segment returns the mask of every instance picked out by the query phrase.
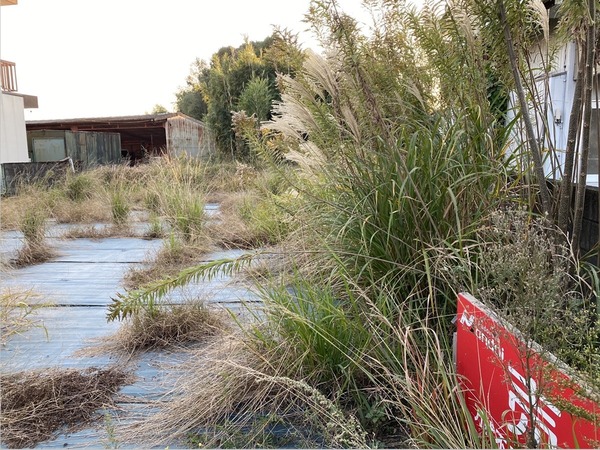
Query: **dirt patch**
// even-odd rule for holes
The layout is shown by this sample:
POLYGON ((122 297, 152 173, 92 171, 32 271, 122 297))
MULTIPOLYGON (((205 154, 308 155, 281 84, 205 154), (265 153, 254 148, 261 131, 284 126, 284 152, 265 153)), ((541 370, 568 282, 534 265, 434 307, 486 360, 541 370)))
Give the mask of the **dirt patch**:
POLYGON ((113 406, 113 395, 124 385, 133 381, 133 376, 120 367, 114 367, 102 369, 92 367, 81 371, 74 369, 47 369, 43 371, 29 371, 0 375, 1 392, 0 397, 0 426, 2 430, 2 442, 10 448, 34 447, 37 443, 50 439, 60 430, 64 428, 71 429, 90 422, 97 418, 96 411, 100 408, 113 406))

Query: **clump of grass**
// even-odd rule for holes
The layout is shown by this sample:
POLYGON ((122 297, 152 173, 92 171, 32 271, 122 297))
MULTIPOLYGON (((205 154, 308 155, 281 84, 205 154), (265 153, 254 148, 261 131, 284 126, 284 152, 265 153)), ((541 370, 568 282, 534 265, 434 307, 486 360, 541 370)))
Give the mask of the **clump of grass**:
POLYGON ((112 367, 107 369, 91 368, 81 371, 73 369, 46 369, 42 371, 21 372, 0 375, 0 382, 2 386, 0 408, 0 425, 2 429, 2 441, 10 448, 34 447, 40 442, 50 439, 60 430, 96 420, 96 411, 101 408, 109 407, 114 404, 112 397, 123 385, 132 381, 132 376, 119 367, 112 367))
POLYGON ((228 248, 252 249, 277 244, 284 240, 289 234, 292 227, 292 221, 290 212, 293 208, 291 202, 283 196, 277 196, 267 193, 258 193, 250 191, 245 191, 232 194, 228 194, 222 201, 218 221, 210 225, 211 231, 218 245, 228 248))
POLYGON ((50 305, 40 302, 41 296, 30 289, 26 290, 18 290, 7 288, 0 291, 0 344, 4 344, 14 335, 22 333, 33 327, 43 327, 43 324, 38 321, 35 316, 36 309, 50 305))
POLYGON ((143 236, 148 239, 154 239, 161 238, 165 237, 165 231, 162 223, 159 217, 155 213, 151 212, 149 219, 149 227, 143 236))
POLYGON ((67 198, 75 202, 82 202, 93 197, 93 193, 96 187, 96 179, 89 173, 82 173, 68 177, 66 181, 64 191, 67 198))
POLYGON ((134 289, 157 280, 165 278, 174 275, 183 269, 198 262, 202 256, 212 249, 212 244, 209 240, 192 244, 187 243, 183 241, 172 232, 163 242, 161 249, 153 255, 145 262, 144 267, 132 267, 126 274, 124 278, 125 287, 129 289, 134 289))
POLYGON ((62 234, 62 237, 66 239, 104 239, 114 237, 138 237, 136 233, 131 228, 120 226, 110 226, 102 225, 98 226, 94 225, 90 225, 86 226, 77 226, 69 229, 62 234))
POLYGON ((125 225, 127 221, 130 211, 130 207, 127 200, 127 196, 125 192, 121 189, 117 188, 110 193, 110 198, 112 217, 112 221, 116 226, 121 227, 125 225))
POLYGON ((28 211, 25 215, 21 224, 20 229, 26 242, 34 245, 41 244, 45 238, 47 216, 44 211, 35 210, 37 211, 28 211))
POLYGON ((51 213, 53 218, 59 223, 78 223, 82 224, 100 222, 110 222, 111 218, 111 213, 110 206, 100 194, 96 194, 91 198, 81 203, 76 202, 65 198, 62 198, 55 194, 55 199, 51 201, 51 213))
POLYGON ((127 317, 116 334, 108 338, 103 347, 108 347, 109 350, 129 354, 140 351, 144 351, 170 347, 178 347, 201 342, 221 332, 226 326, 225 317, 223 313, 210 308, 204 300, 199 298, 187 300, 177 303, 162 302, 151 308, 142 308, 134 312, 127 317))
POLYGON ((185 242, 189 243, 200 240, 205 237, 204 228, 206 218, 204 210, 204 202, 201 194, 195 191, 189 191, 172 189, 166 193, 166 197, 163 202, 163 212, 172 229, 178 232, 181 237, 185 242))
POLYGON ((19 267, 45 262, 55 256, 55 252, 48 244, 45 239, 47 215, 45 210, 41 209, 35 209, 33 210, 28 210, 23 217, 20 226, 20 230, 23 234, 24 240, 23 246, 18 250, 16 255, 13 260, 13 264, 19 267))

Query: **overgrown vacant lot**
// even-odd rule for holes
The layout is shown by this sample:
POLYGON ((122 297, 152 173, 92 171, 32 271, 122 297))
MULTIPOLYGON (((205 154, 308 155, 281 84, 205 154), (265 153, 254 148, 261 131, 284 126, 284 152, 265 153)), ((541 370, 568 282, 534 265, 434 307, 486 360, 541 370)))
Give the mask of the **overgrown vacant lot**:
MULTIPOLYGON (((386 145, 364 160, 361 148, 344 146, 324 160, 309 163, 310 154, 296 157, 304 163, 214 164, 164 158, 139 167, 104 167, 72 175, 55 187, 24 186, 17 196, 2 200, 3 227, 21 229, 26 242, 29 263, 43 261, 35 256, 48 251, 43 229, 50 219, 80 227, 66 236, 100 238, 138 233, 134 220, 148 221, 144 236, 163 239, 163 246, 144 269, 131 270, 123 279, 130 291, 117 295, 107 311, 109 320, 122 320, 121 330, 95 349, 98 353, 131 355, 150 350, 201 344, 188 367, 182 367, 176 395, 154 416, 114 432, 117 441, 157 445, 179 442, 187 445, 251 447, 263 446, 346 447, 427 445, 484 447, 493 442, 491 430, 475 434, 471 417, 457 393, 458 383, 451 355, 451 337, 456 291, 468 289, 576 369, 591 387, 598 381, 598 324, 593 319, 593 278, 573 259, 567 244, 556 244, 556 227, 517 204, 510 206, 507 200, 527 190, 498 178, 496 167, 475 185, 454 158, 466 157, 456 146, 460 128, 440 133, 440 121, 423 126, 418 121, 409 135, 401 128, 397 139, 408 139, 399 155, 386 145), (169 291, 190 281, 213 276, 219 271, 234 275, 253 285, 264 303, 259 311, 252 307, 241 319, 214 313, 200 299, 179 305, 168 302, 169 291), (197 265, 204 253, 220 248, 260 249, 258 254, 197 265), (446 184, 446 198, 430 185, 431 177, 446 184), (404 160, 419 162, 420 177, 413 177, 404 160), (219 203, 219 213, 209 216, 204 206, 209 201, 219 203), (489 197, 490 186, 504 193, 498 198, 489 197), (98 220, 107 226, 91 228, 98 220), (77 215, 64 214, 74 207, 77 215), (352 169, 339 171, 340 164, 352 169)), ((33 306, 13 309, 14 326, 35 325, 33 306)), ((8 445, 29 445, 20 428, 26 423, 6 413, 15 432, 8 445)), ((310 134, 331 148, 335 143, 318 127, 310 134)), ((30 439, 47 439, 62 422, 40 431, 30 439)), ((326 63, 316 57, 306 69, 326 63)), ((16 372, 11 383, 30 375, 16 372)), ((291 79, 289 92, 302 91, 291 79)), ((39 398, 41 410, 46 410, 47 398, 39 398)), ((75 422, 93 417, 87 410, 75 422)), ((481 161, 482 171, 491 161, 481 161)), ((100 403, 110 405, 109 396, 100 403)))
POLYGON ((73 224, 62 236, 73 239, 86 237, 96 239, 114 236, 142 235, 148 238, 162 238, 165 246, 153 257, 148 268, 133 271, 125 277, 128 287, 134 287, 171 275, 199 260, 202 255, 218 248, 256 248, 280 242, 288 231, 283 218, 286 209, 275 206, 277 202, 285 203, 280 175, 240 163, 209 163, 186 159, 154 158, 151 163, 135 167, 121 166, 103 167, 79 173, 69 173, 65 180, 49 187, 44 181, 20 186, 17 196, 2 198, 2 230, 20 230, 24 237, 24 245, 12 262, 18 266, 39 263, 52 258, 54 253, 44 236, 50 219, 61 224, 73 224), (205 205, 210 202, 220 204, 219 214, 211 218, 206 214, 205 205), (140 231, 139 222, 148 223, 144 231, 140 231))
MULTIPOLYGON (((189 340, 208 344, 194 351, 173 397, 161 404, 159 413, 116 431, 117 440, 134 439, 146 446, 168 445, 175 440, 191 447, 394 447, 485 448, 497 446, 498 427, 483 417, 481 430, 467 407, 452 355, 458 292, 471 292, 504 323, 517 328, 526 346, 523 365, 534 363, 530 350, 535 347, 547 365, 572 373, 578 393, 595 402, 600 398, 600 279, 598 267, 587 262, 562 219, 577 228, 570 195, 548 193, 536 143, 547 136, 528 136, 516 150, 513 144, 519 123, 507 119, 510 94, 518 90, 525 99, 515 112, 525 121, 531 115, 524 104, 538 97, 530 52, 547 29, 547 10, 528 2, 479 2, 467 0, 442 4, 443 15, 431 7, 417 12, 396 1, 376 1, 378 18, 369 37, 331 1, 313 2, 308 19, 331 51, 323 55, 302 51, 302 67, 277 79, 281 95, 266 123, 237 110, 232 116, 242 162, 210 163, 166 157, 138 167, 109 167, 69 176, 65 183, 51 188, 25 185, 17 196, 3 202, 4 226, 22 229, 32 253, 43 246, 42 219, 85 224, 105 220, 116 234, 130 232, 132 211, 142 212, 151 225, 147 235, 164 238, 164 246, 147 269, 134 271, 126 276, 128 291, 114 297, 106 318, 123 322, 121 331, 106 351, 139 352, 189 340), (263 304, 227 321, 206 312, 202 303, 175 307, 167 300, 171 290, 221 273, 243 277, 259 295, 263 304), (214 248, 262 249, 236 258, 200 263, 196 257, 214 248), (208 217, 204 204, 219 202, 220 214, 208 217)), ((568 19, 557 24, 565 36, 597 33, 595 6, 584 12, 566 1, 568 19)), ((521 413, 533 422, 507 437, 507 446, 546 447, 535 425, 536 404, 521 413)), ((565 400, 561 410, 600 429, 598 414, 587 414, 565 400)), ((547 378, 524 383, 528 400, 544 398, 547 378)), ((242 55, 255 62, 259 59, 248 46, 242 55)), ((598 446, 590 439, 581 446, 598 446)))

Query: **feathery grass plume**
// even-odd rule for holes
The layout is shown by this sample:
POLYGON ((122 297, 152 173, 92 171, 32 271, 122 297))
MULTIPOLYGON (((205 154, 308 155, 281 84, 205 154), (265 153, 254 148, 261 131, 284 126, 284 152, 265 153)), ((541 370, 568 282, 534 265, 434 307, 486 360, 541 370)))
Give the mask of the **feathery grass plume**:
MULTIPOLYGON (((488 106, 476 107, 481 94, 458 100, 444 109, 422 88, 430 85, 437 72, 429 69, 423 74, 403 70, 404 65, 423 67, 423 62, 415 60, 420 51, 402 53, 412 38, 404 27, 407 15, 390 10, 382 13, 397 26, 391 28, 390 41, 404 43, 395 50, 409 60, 391 68, 388 63, 397 56, 382 38, 387 30, 380 30, 372 42, 359 36, 345 17, 337 12, 336 2, 317 2, 322 26, 328 27, 336 50, 325 58, 309 53, 300 78, 281 78, 284 93, 273 120, 264 127, 282 133, 291 144, 286 156, 297 162, 302 182, 294 186, 305 200, 306 227, 303 231, 311 248, 323 262, 317 271, 298 283, 293 295, 274 288, 264 293, 274 335, 284 342, 293 341, 298 352, 290 352, 288 366, 298 371, 290 376, 314 377, 313 382, 331 385, 334 392, 348 392, 347 403, 357 409, 362 424, 382 435, 403 424, 413 431, 412 436, 426 441, 430 436, 406 408, 396 417, 400 405, 390 406, 391 380, 379 376, 382 372, 411 381, 413 373, 429 376, 399 357, 409 351, 415 361, 427 361, 439 350, 439 361, 450 360, 449 328, 456 309, 455 292, 431 265, 431 247, 453 241, 460 256, 464 258, 463 246, 473 240, 479 221, 506 200, 510 185, 504 151, 509 128, 491 114, 488 106), (412 341, 394 331, 409 326, 412 341), (338 333, 350 329, 349 336, 338 333)), ((454 409, 462 411, 447 442, 475 439, 474 427, 466 429, 461 425, 468 417, 464 406, 454 402, 454 409)), ((455 394, 457 386, 450 364, 442 367, 446 392, 455 394)), ((447 403, 428 403, 428 420, 442 415, 447 403)), ((464 47, 447 48, 458 59, 463 58, 464 47)), ((438 438, 444 425, 438 422, 430 432, 438 438)), ((440 387, 441 380, 432 379, 432 386, 440 387)))
MULTIPOLYGON (((350 85, 336 98, 319 103, 314 99, 326 91, 331 97, 336 91, 328 92, 326 85, 328 77, 322 75, 324 60, 316 55, 309 55, 304 66, 308 81, 284 79, 285 92, 276 120, 265 126, 283 133, 298 144, 288 155, 299 163, 305 184, 297 189, 309 198, 311 219, 319 234, 315 241, 320 248, 332 248, 357 279, 364 279, 364 285, 382 282, 399 283, 407 289, 398 298, 408 298, 415 287, 424 281, 423 244, 444 240, 451 236, 466 236, 481 213, 494 205, 507 182, 503 162, 498 157, 502 152, 494 130, 488 126, 479 114, 468 117, 474 133, 465 133, 459 120, 452 120, 441 114, 434 114, 425 122, 418 118, 405 118, 403 122, 386 128, 391 144, 373 135, 371 125, 363 126, 361 143, 339 139, 339 133, 332 134, 331 130, 343 129, 348 121, 336 114, 334 103, 351 102, 354 91, 362 89, 359 82, 350 85), (308 145, 297 130, 303 130, 310 137, 308 145), (314 117, 327 117, 326 121, 310 120, 314 117), (328 148, 327 153, 313 149, 328 148), (414 269, 405 270, 409 263, 414 269)), ((361 105, 350 103, 347 111, 357 110, 361 105)), ((357 118, 356 123, 365 123, 357 118)))
POLYGON ((220 274, 230 275, 251 264, 253 260, 259 253, 243 254, 237 258, 222 259, 188 267, 173 276, 163 277, 155 281, 149 282, 136 289, 130 290, 123 294, 118 292, 116 298, 112 298, 112 303, 108 306, 107 321, 122 320, 144 309, 153 310, 165 297, 172 290, 186 285, 193 281, 205 280, 209 281, 220 274))

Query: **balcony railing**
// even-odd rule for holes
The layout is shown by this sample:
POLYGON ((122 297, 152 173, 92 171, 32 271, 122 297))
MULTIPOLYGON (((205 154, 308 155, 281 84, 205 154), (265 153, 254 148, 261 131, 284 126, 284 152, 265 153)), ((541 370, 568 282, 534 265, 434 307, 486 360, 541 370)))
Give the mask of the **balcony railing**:
POLYGON ((2 91, 7 92, 14 92, 18 91, 16 72, 16 64, 13 62, 2 60, 0 60, 0 86, 2 91))

